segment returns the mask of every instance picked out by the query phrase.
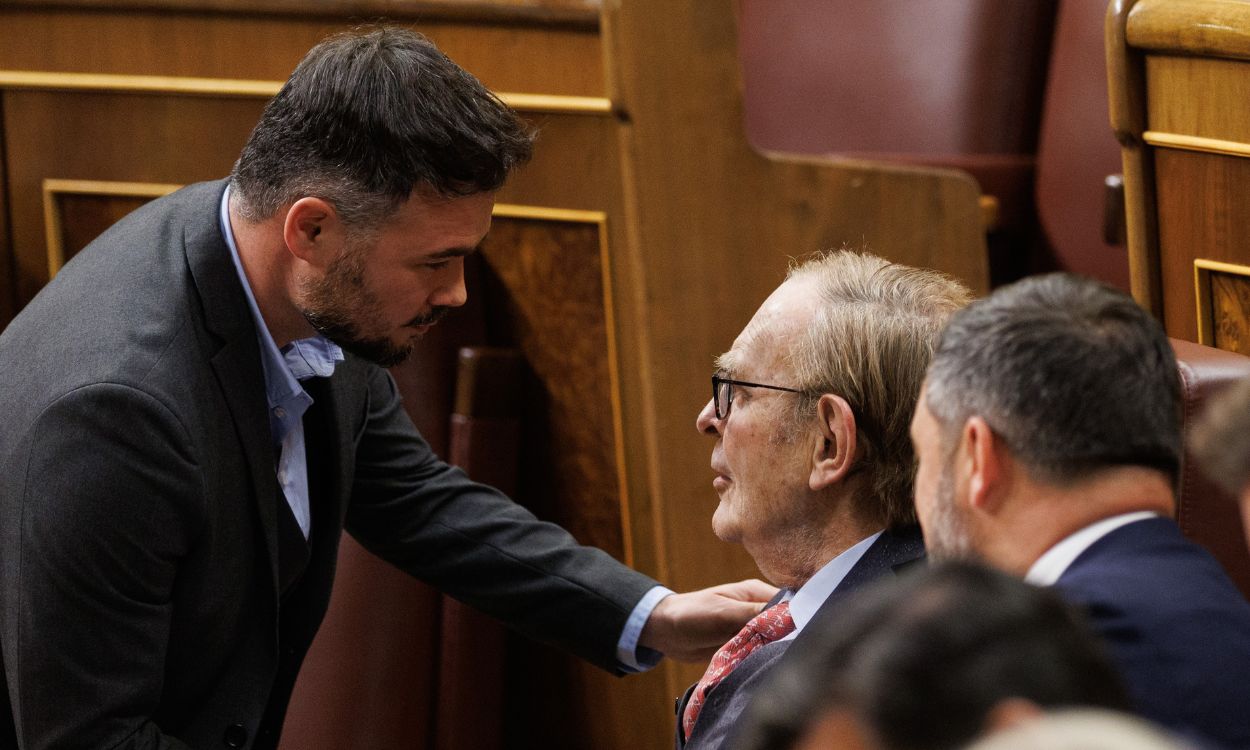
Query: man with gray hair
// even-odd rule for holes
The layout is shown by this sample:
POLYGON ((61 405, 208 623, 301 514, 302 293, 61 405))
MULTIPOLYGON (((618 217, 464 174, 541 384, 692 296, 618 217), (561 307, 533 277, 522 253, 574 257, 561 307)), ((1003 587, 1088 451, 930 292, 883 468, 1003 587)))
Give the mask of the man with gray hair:
POLYGON ((677 747, 717 748, 767 670, 794 640, 833 610, 846 592, 919 559, 924 554, 911 501, 914 459, 907 433, 908 422, 937 334, 947 317, 969 300, 967 289, 940 273, 898 265, 869 254, 841 251, 821 255, 793 268, 719 361, 712 382, 713 396, 698 416, 696 428, 717 440, 710 459, 719 501, 712 528, 722 540, 743 544, 765 577, 784 590, 777 600, 715 656, 703 678, 678 703, 677 747))
POLYGON ((1181 450, 1179 385, 1176 359, 1160 325, 1126 295, 1091 280, 1058 273, 1025 280, 999 290, 953 316, 937 347, 913 421, 912 432, 920 464, 916 481, 916 505, 929 550, 934 557, 976 557, 1038 585, 1052 585, 1070 601, 1086 610, 1093 626, 1107 642, 1138 712, 1173 729, 1232 747, 1250 746, 1250 607, 1208 552, 1185 539, 1171 518, 1181 450))

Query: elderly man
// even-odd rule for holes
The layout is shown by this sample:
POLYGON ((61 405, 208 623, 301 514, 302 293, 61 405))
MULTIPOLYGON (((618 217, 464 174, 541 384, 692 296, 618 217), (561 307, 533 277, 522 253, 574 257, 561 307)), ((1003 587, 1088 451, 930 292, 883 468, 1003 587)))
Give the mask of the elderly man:
POLYGON ((466 299, 462 264, 489 229, 495 192, 531 151, 531 134, 514 113, 425 39, 405 30, 386 28, 330 38, 313 49, 267 107, 228 180, 194 185, 136 211, 77 255, 0 336, 0 639, 7 690, 0 692, 0 747, 274 748, 297 672, 328 604, 340 534, 345 528, 374 553, 534 637, 559 644, 611 671, 628 672, 655 662, 659 654, 704 658, 759 610, 773 589, 757 583, 675 595, 533 515, 435 457, 407 417, 385 365, 400 362, 427 328, 466 299))
POLYGON ((1023 280, 975 303, 952 318, 934 356, 911 428, 920 464, 916 482, 916 504, 929 552, 936 557, 975 556, 1038 585, 1054 585, 1061 595, 1086 610, 1124 676, 1137 711, 1167 726, 1232 747, 1250 747, 1250 607, 1211 556, 1183 537, 1171 517, 1181 449, 1178 374, 1173 352, 1159 325, 1126 295, 1092 281, 1059 274, 1023 280))
POLYGON ((703 678, 678 704, 677 746, 708 749, 719 745, 765 672, 804 630, 834 608, 844 593, 920 558, 924 554, 910 497, 914 460, 906 428, 938 332, 949 315, 969 300, 966 288, 939 273, 906 267, 870 255, 842 251, 820 256, 792 269, 787 279, 764 303, 719 363, 712 380, 713 397, 698 416, 697 428, 717 440, 710 460, 720 501, 713 518, 713 530, 722 540, 743 544, 767 579, 784 589, 781 602, 767 610, 715 656, 703 678))

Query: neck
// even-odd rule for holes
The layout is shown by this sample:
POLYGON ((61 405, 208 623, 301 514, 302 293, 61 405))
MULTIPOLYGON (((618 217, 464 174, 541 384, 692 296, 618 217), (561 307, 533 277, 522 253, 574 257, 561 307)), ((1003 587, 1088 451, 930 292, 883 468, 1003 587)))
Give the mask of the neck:
POLYGON ((231 227, 243 269, 267 329, 279 349, 294 340, 311 336, 316 332, 305 319, 294 302, 295 285, 294 272, 290 253, 286 251, 283 239, 282 213, 256 223, 251 222, 239 215, 233 197, 229 206, 231 227))
POLYGON ((752 547, 749 551, 764 577, 775 585, 785 588, 798 589, 827 564, 848 549, 879 530, 857 518, 849 510, 843 513, 836 513, 820 522, 811 523, 778 535, 769 543, 752 547))
POLYGON ((1117 467, 1100 472, 1093 477, 1073 484, 1060 486, 1026 480, 1003 501, 1000 517, 992 522, 997 527, 985 530, 980 551, 987 561, 999 568, 1021 576, 1047 551, 1067 537, 1103 519, 1134 511, 1152 511, 1169 518, 1173 515, 1175 503, 1171 482, 1162 472, 1142 467, 1117 467))

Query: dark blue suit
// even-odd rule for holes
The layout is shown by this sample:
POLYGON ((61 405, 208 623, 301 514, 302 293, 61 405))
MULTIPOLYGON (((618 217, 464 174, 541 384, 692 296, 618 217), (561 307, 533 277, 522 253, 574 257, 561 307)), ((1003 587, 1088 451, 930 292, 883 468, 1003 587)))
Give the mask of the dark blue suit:
POLYGON ((1185 539, 1173 521, 1159 518, 1130 523, 1104 536, 1082 553, 1056 582, 1056 589, 1069 601, 1084 608, 1094 629, 1102 636, 1125 679, 1137 709, 1144 716, 1180 732, 1215 741, 1229 747, 1250 748, 1250 606, 1217 563, 1204 549, 1185 539))
POLYGON ((880 578, 890 577, 925 557, 920 528, 914 526, 892 532, 887 530, 871 545, 819 608, 800 634, 793 639, 766 644, 756 649, 708 692, 703 708, 689 738, 684 737, 681 718, 695 686, 691 686, 677 703, 676 747, 683 750, 700 750, 720 747, 762 680, 791 644, 802 639, 809 633, 819 631, 822 623, 835 612, 840 601, 851 592, 880 578))

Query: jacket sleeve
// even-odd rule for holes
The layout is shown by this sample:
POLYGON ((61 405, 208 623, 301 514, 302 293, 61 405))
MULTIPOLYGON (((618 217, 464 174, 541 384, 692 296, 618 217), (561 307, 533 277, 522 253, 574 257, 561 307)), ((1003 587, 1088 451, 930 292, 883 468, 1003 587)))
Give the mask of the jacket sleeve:
POLYGON ((357 437, 355 475, 346 527, 367 549, 452 596, 498 618, 526 635, 564 648, 610 671, 619 672, 614 650, 630 611, 657 582, 624 566, 603 551, 580 545, 562 528, 540 520, 493 488, 471 482, 462 471, 440 460, 419 435, 403 408, 393 379, 383 370, 371 368, 365 425, 357 437))
POLYGON ((202 492, 187 432, 170 411, 149 395, 122 385, 98 384, 77 389, 52 402, 13 444, 22 447, 5 465, 0 494, 0 562, 3 566, 0 594, 4 665, 19 745, 26 750, 60 747, 185 748, 184 744, 163 735, 153 720, 161 695, 177 562, 185 553, 202 513, 202 492))

